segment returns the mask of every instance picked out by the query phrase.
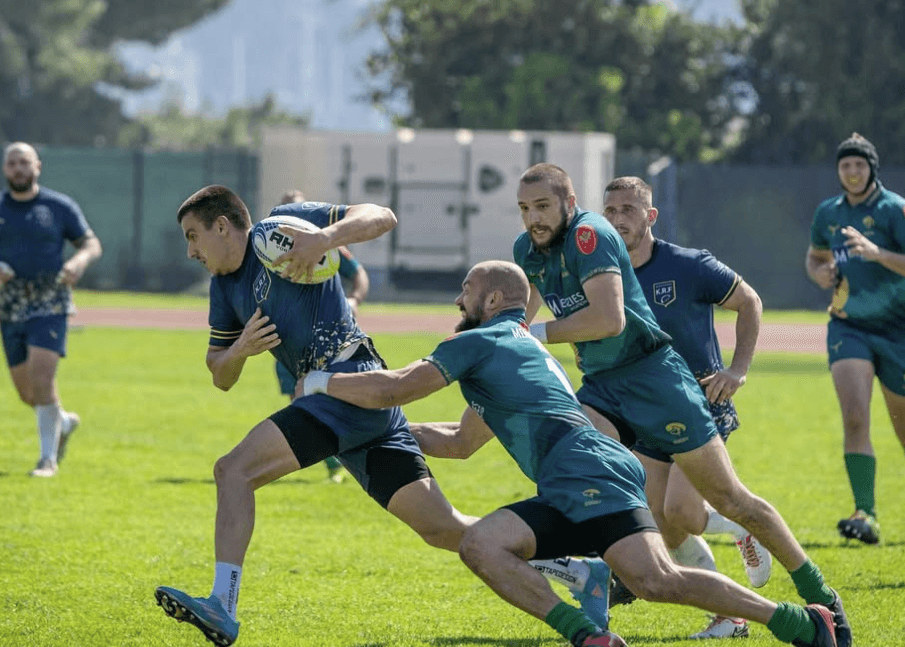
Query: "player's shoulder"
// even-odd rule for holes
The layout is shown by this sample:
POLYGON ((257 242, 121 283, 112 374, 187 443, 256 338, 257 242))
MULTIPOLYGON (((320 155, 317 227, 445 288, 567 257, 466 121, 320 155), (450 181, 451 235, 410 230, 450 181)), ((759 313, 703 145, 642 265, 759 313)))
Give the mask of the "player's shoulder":
POLYGON ((72 198, 64 193, 41 186, 38 193, 38 200, 45 204, 62 206, 68 209, 77 210, 79 209, 77 202, 72 198))
POLYGON ((613 227, 601 214, 591 211, 579 209, 570 223, 567 231, 565 243, 567 252, 580 252, 586 255, 592 253, 602 244, 608 246, 618 246, 622 239, 613 227))
POLYGON ((819 203, 815 211, 815 217, 818 217, 830 214, 836 212, 842 205, 844 198, 844 194, 839 194, 826 199, 819 203))
POLYGON ((881 185, 880 190, 879 203, 882 207, 893 210, 897 212, 905 212, 905 197, 886 188, 881 185))
POLYGON ((521 264, 529 254, 532 245, 530 237, 527 231, 524 231, 517 236, 513 244, 513 255, 516 263, 521 264))

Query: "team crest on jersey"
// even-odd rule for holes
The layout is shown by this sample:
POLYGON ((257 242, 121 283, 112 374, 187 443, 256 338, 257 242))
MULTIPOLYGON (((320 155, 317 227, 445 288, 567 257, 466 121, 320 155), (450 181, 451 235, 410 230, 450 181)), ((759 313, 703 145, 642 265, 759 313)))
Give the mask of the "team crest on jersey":
POLYGON ((831 236, 834 236, 839 229, 840 229, 840 225, 833 223, 835 224, 828 224, 827 228, 831 236))
POLYGON ((872 216, 867 216, 863 218, 862 222, 867 231, 864 233, 869 233, 869 230, 873 229, 874 225, 875 225, 875 221, 872 216))
POLYGON ((253 283, 253 292, 256 303, 261 303, 267 299, 272 284, 272 280, 269 272, 263 267, 253 283))
POLYGON ((683 424, 678 422, 673 422, 665 425, 665 430, 672 435, 679 435, 685 431, 687 427, 683 424))
POLYGON ((597 235, 595 230, 589 226, 583 225, 577 228, 575 235, 577 247, 581 253, 588 255, 594 252, 597 246, 597 235))
POLYGON ((674 280, 655 283, 652 286, 654 302, 663 307, 667 307, 676 300, 676 285, 674 280))
POLYGON ((44 205, 36 205, 27 216, 27 219, 31 220, 32 219, 36 220, 41 227, 47 228, 51 227, 53 220, 53 215, 50 209, 44 205))

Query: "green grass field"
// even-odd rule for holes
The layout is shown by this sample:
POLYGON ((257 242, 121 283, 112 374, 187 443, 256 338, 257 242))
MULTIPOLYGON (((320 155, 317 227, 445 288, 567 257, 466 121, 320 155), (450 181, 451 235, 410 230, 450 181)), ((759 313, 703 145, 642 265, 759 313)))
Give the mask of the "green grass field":
MULTIPOLYGON (((214 462, 255 423, 282 405, 269 357, 251 359, 238 385, 227 394, 215 389, 204 366, 207 333, 86 328, 70 334, 70 357, 61 364, 60 383, 64 406, 81 414, 83 422, 56 479, 28 478, 39 453, 33 412, 18 401, 5 370, 0 376, 0 641, 1 646, 199 646, 207 643, 196 629, 165 617, 153 600, 154 588, 162 583, 207 596, 213 577, 214 462)), ((451 554, 427 547, 414 533, 379 508, 352 482, 331 485, 322 466, 314 466, 258 491, 256 532, 245 565, 239 615, 242 627, 237 645, 278 647, 533 647, 566 645, 553 630, 500 601, 451 554)), ((736 399, 744 424, 729 444, 738 471, 750 488, 773 502, 844 600, 860 647, 903 645, 905 594, 905 501, 901 495, 905 464, 879 396, 874 401, 874 440, 879 457, 878 498, 884 541, 878 548, 846 543, 835 534, 835 522, 852 511, 841 454, 839 415, 822 355, 758 355, 748 382, 736 399)), ((431 466, 452 503, 467 513, 484 514, 505 503, 530 496, 534 489, 495 442, 464 462, 431 459, 431 466)), ((703 611, 639 602, 616 610, 612 626, 634 646, 655 647, 697 644, 684 639, 707 624, 703 611)), ((375 341, 392 367, 428 354, 440 337, 381 335, 375 341)), ((464 405, 457 386, 405 409, 412 420, 457 419, 464 405)), ((740 558, 729 537, 710 538, 720 568, 739 582, 746 582, 740 558)), ((776 600, 797 600, 788 575, 778 566, 762 594, 776 600)), ((753 626, 747 645, 779 645, 764 627, 753 626)), ((569 350, 558 347, 559 357, 576 378, 569 350)), ((132 296, 128 304, 175 307, 132 296)))

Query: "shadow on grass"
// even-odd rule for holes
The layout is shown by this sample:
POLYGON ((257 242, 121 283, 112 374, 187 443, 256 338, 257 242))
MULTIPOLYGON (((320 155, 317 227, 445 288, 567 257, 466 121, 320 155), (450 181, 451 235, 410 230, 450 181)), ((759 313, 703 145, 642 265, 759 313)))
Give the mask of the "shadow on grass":
MULTIPOLYGON (((177 485, 198 484, 215 485, 214 478, 204 478, 206 479, 197 478, 162 477, 152 481, 153 483, 177 485)), ((270 487, 276 485, 308 485, 317 484, 327 480, 326 478, 322 479, 283 478, 268 484, 264 487, 270 487)), ((0 472, 0 476, 5 475, 0 472)))

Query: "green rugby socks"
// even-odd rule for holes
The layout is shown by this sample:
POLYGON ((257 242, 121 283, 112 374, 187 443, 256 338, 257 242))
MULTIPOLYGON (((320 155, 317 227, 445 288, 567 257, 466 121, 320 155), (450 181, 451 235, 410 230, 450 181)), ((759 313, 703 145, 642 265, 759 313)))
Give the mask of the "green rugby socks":
POLYGON ((870 455, 850 453, 844 456, 845 463, 854 498, 856 510, 861 510, 872 516, 876 516, 875 507, 875 490, 876 458, 870 455))

